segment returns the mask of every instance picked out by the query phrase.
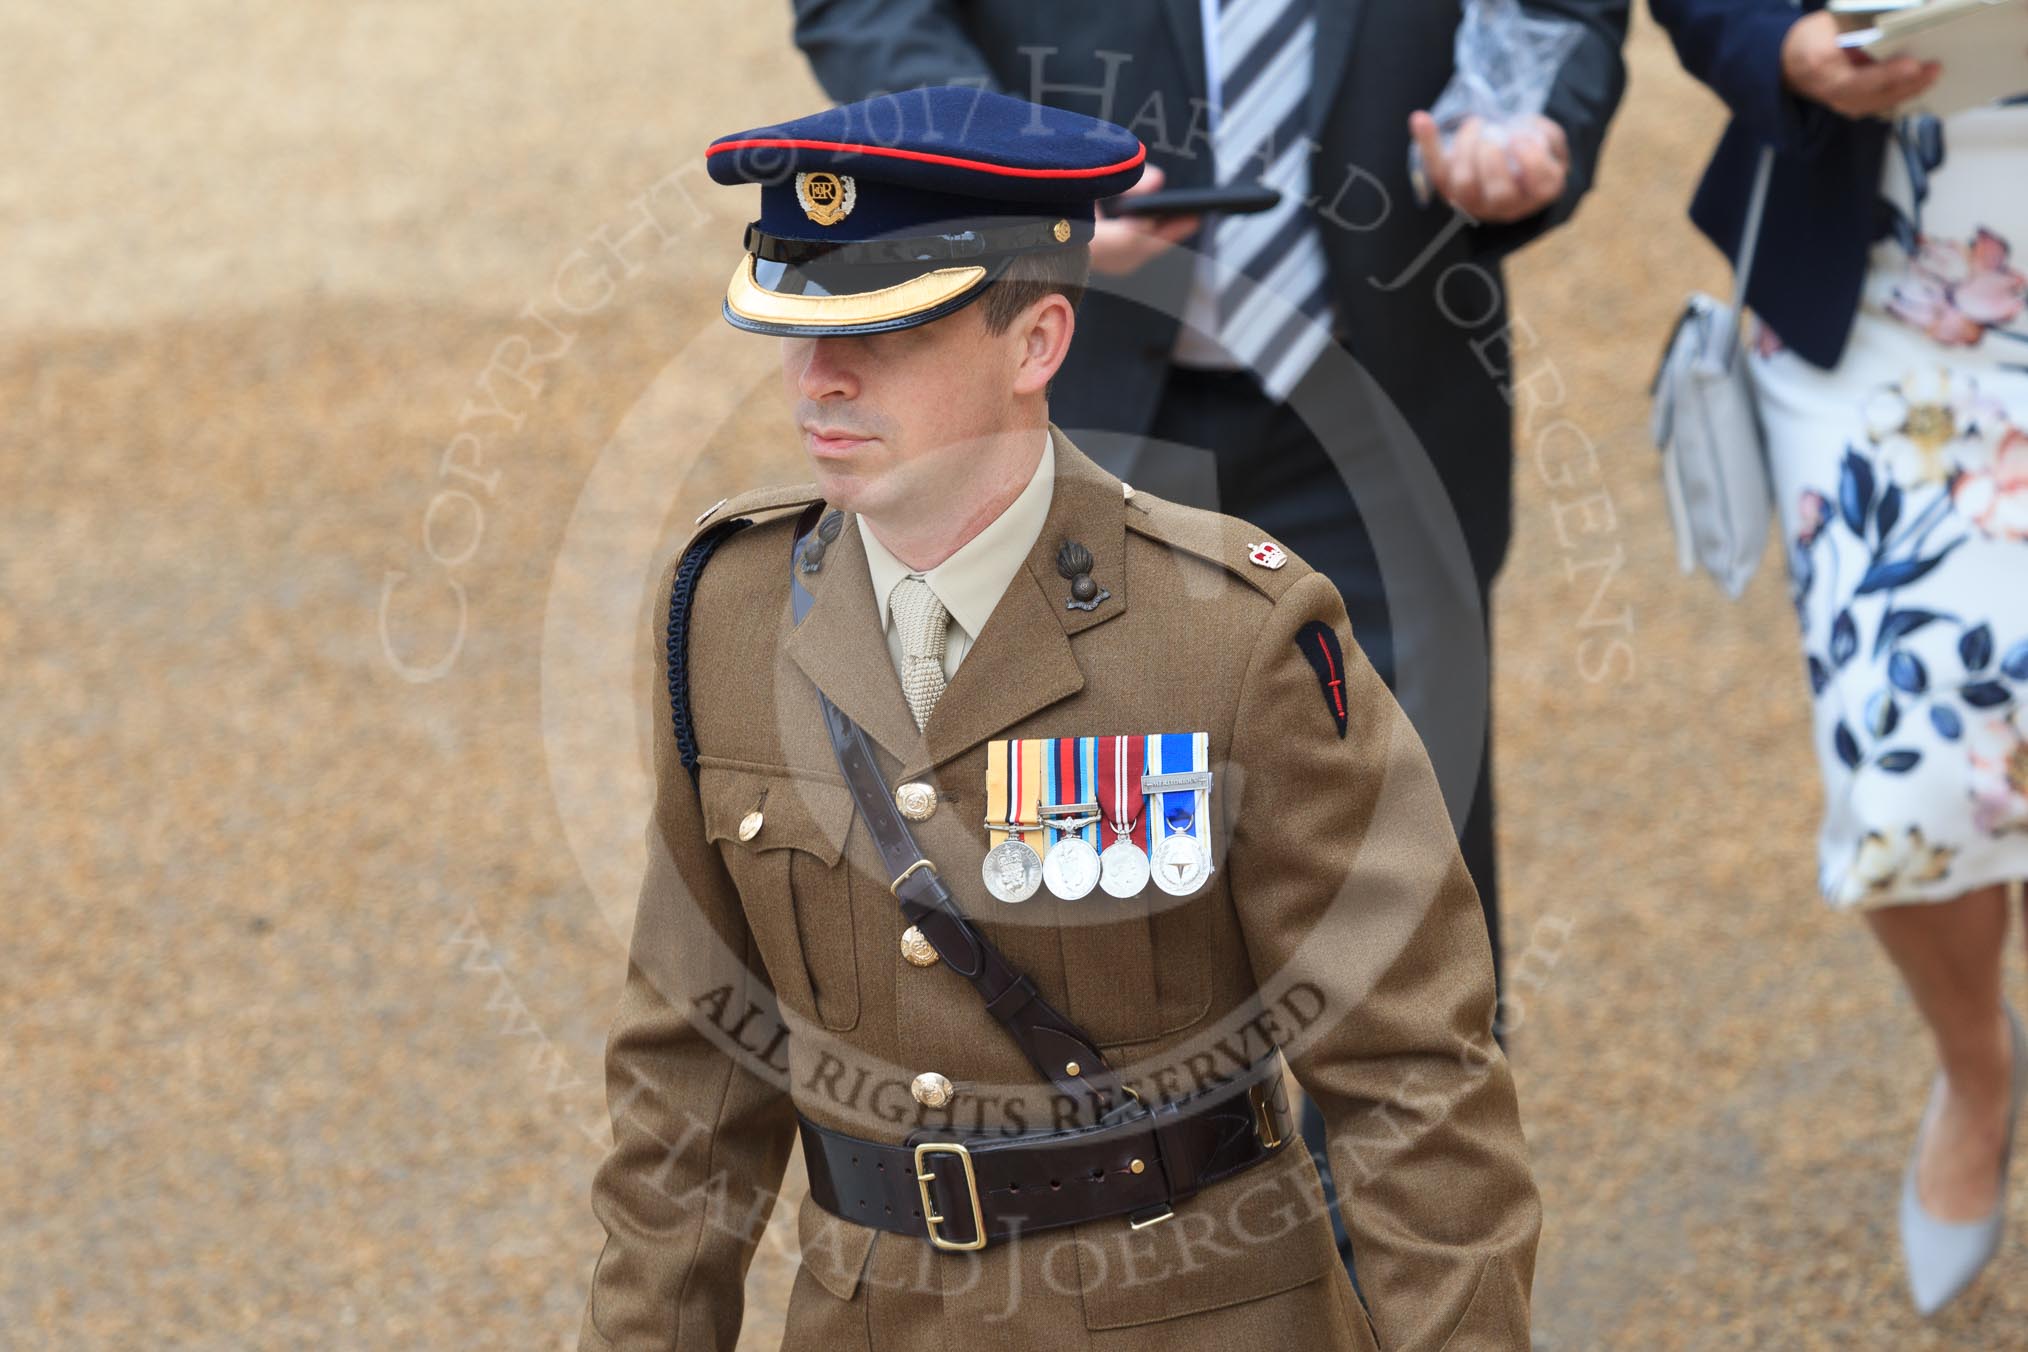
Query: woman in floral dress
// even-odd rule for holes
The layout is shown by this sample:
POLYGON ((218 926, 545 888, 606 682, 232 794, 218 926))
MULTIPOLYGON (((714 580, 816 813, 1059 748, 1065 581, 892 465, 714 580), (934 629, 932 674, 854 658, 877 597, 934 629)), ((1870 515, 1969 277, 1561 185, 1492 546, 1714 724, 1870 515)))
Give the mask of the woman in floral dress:
POLYGON ((1820 889, 1838 908, 1948 900, 2028 875, 2028 587, 2028 279, 2012 260, 2014 237, 2028 244, 2028 103, 1979 109, 1942 122, 1927 116, 1902 120, 1890 142, 1882 198, 1894 229, 1877 247, 1851 338, 1839 366, 1824 372, 1788 350, 1765 321, 1755 323, 1753 364, 1786 537, 1828 799, 1820 837, 1820 889))
POLYGON ((1829 14, 1800 14, 1779 0, 1653 0, 1688 67, 1725 95, 1737 114, 1691 214, 1735 258, 1758 145, 1778 147, 1767 211, 1749 291, 1751 360, 1787 551, 1825 791, 1817 882, 1831 906, 1863 912, 1928 1022, 1942 1062, 1902 1185, 1900 1222, 1911 1295, 1928 1314, 1965 1288, 1999 1246, 2013 1121, 2028 1074, 2023 1032, 2000 995, 2010 886, 2028 877, 2028 283, 2018 250, 2028 250, 2028 96, 1941 118, 1891 112, 1937 77, 1934 67, 1854 69, 1837 47, 1829 14))

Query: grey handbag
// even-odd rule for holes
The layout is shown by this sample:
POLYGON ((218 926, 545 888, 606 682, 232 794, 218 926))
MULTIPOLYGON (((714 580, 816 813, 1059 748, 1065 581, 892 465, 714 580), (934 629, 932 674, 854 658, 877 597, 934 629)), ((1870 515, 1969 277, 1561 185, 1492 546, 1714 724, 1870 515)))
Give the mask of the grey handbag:
POLYGON ((1734 600, 1739 597, 1759 564, 1773 512, 1773 492, 1764 438, 1749 367, 1741 354, 1740 317, 1757 243, 1774 159, 1771 147, 1760 156, 1736 265, 1733 297, 1729 306, 1702 292, 1692 294, 1668 342, 1653 384, 1652 438, 1661 452, 1663 487, 1677 544, 1679 567, 1687 574, 1700 564, 1734 600))

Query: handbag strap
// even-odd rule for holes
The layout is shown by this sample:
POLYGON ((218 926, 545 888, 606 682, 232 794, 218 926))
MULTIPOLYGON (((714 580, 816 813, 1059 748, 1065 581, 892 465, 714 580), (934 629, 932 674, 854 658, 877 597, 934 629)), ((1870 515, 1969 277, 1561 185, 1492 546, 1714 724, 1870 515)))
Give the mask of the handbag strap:
POLYGON ((1749 281, 1758 247, 1765 207, 1774 161, 1773 146, 1762 148, 1750 197, 1734 270, 1735 280, 1731 308, 1735 320, 1742 314, 1749 281))
MULTIPOLYGON (((1039 1073, 1076 1104, 1092 1103, 1100 1120, 1139 1106, 1138 1097, 1125 1087, 1093 1040, 1043 998, 1031 979, 1017 970, 957 905, 933 863, 923 855, 880 772, 865 732, 818 690, 826 730, 848 789, 892 879, 890 888, 907 920, 921 932, 944 962, 971 983, 992 1015, 1008 1030, 1039 1073)), ((793 619, 799 625, 815 600, 802 582, 803 552, 810 535, 805 531, 794 542, 791 566, 793 619)))

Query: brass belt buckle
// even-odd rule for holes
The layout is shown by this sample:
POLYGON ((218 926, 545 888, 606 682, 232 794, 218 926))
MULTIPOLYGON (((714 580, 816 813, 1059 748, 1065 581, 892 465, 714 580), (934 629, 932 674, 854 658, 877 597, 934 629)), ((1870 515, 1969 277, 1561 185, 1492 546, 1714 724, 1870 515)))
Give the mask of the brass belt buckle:
POLYGON ((915 861, 906 867, 890 884, 890 893, 898 898, 898 887, 920 869, 928 869, 934 877, 937 873, 934 864, 926 858, 922 858, 915 861))
POLYGON ((982 1202, 970 1153, 966 1146, 957 1142, 923 1142, 915 1147, 914 1157, 921 1203, 930 1241, 937 1249, 949 1251, 969 1251, 983 1249, 987 1243, 983 1221, 982 1202), (970 1203, 975 1238, 968 1242, 958 1242, 942 1238, 936 1228, 949 1219, 936 1213, 930 1192, 930 1185, 938 1176, 926 1167, 925 1156, 934 1152, 953 1153, 962 1159, 970 1203))
POLYGON ((1274 1109, 1274 1097, 1281 1084, 1278 1074, 1274 1079, 1257 1082, 1249 1087, 1247 1093, 1254 1112, 1256 1134, 1265 1148, 1271 1150, 1280 1146, 1285 1139, 1278 1126, 1274 1109))

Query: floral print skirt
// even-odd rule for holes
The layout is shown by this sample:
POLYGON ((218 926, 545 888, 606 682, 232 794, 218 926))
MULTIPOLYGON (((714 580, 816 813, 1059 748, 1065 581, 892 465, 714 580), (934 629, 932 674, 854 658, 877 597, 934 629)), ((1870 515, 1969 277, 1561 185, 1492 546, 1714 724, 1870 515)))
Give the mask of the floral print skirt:
POLYGON ((1818 370, 1781 346, 1778 335, 1755 322, 1750 359, 1764 419, 1802 639, 1826 799, 1819 839, 1819 888, 1837 908, 1947 900, 1990 883, 2028 878, 2028 316, 2028 280, 2010 255, 2014 241, 2028 242, 2028 103, 2012 102, 1944 118, 1904 118, 1890 141, 1881 189, 1893 231, 1876 245, 1849 344, 1836 370, 1818 370))

